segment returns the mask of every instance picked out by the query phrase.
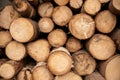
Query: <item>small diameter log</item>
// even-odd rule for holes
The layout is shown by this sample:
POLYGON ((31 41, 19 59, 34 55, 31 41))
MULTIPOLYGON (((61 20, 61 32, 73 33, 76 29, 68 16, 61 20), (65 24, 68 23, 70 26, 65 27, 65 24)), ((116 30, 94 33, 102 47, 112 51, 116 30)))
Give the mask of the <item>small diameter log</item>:
POLYGON ((110 58, 106 61, 100 64, 100 69, 99 69, 101 73, 105 78, 107 80, 120 80, 120 55, 118 54, 110 58))
POLYGON ((10 79, 16 75, 22 68, 23 64, 20 62, 18 62, 11 60, 5 63, 0 66, 0 76, 5 79, 10 79))
POLYGON ((32 67, 30 66, 26 66, 28 67, 24 67, 17 75, 17 80, 33 80, 32 73, 32 67))
POLYGON ((107 3, 111 0, 98 0, 102 3, 107 3))
POLYGON ((27 49, 28 53, 34 60, 38 62, 45 61, 46 61, 50 53, 49 54, 50 50, 50 45, 47 40, 43 39, 40 39, 33 42, 29 43, 28 42, 27 49))
POLYGON ((69 72, 65 74, 60 76, 56 76, 55 79, 56 80, 83 80, 81 76, 78 75, 71 71, 72 72, 69 72))
POLYGON ((47 64, 42 63, 44 64, 38 63, 37 66, 35 66, 32 73, 33 79, 34 80, 53 80, 53 75, 52 74, 48 69, 46 65, 47 64))
POLYGON ((83 10, 82 8, 83 11, 81 12, 86 12, 86 13, 91 15, 95 15, 99 12, 101 8, 101 4, 99 0, 93 0, 95 1, 91 0, 85 0, 84 4, 83 5, 83 10))
POLYGON ((73 52, 75 52, 81 49, 82 48, 82 44, 81 44, 80 40, 77 39, 73 37, 72 37, 68 38, 68 39, 66 43, 66 49, 67 47, 68 51, 73 52))
POLYGON ((84 80, 105 80, 105 78, 98 72, 94 72, 89 75, 85 76, 84 80))
POLYGON ((26 48, 23 44, 16 41, 12 41, 6 46, 5 51, 7 57, 12 60, 19 61, 23 59, 26 55, 26 48))
POLYGON ((80 75, 84 76, 90 74, 94 71, 96 67, 96 63, 94 59, 89 55, 89 53, 83 50, 81 50, 77 52, 72 55, 74 63, 73 62, 74 67, 73 68, 74 72, 75 72, 80 75))
POLYGON ((70 20, 69 25, 69 30, 74 37, 76 37, 76 38, 81 40, 82 39, 87 39, 91 37, 94 33, 95 29, 95 23, 91 16, 88 15, 84 13, 82 13, 74 15, 72 19, 70 20))
POLYGON ((54 25, 53 21, 49 18, 41 18, 38 23, 39 29, 40 31, 44 33, 48 33, 52 31, 54 27, 54 25))
POLYGON ((60 5, 61 6, 67 5, 66 4, 70 1, 68 0, 54 0, 56 4, 60 5))
POLYGON ((53 12, 54 7, 53 6, 51 2, 47 2, 40 4, 38 7, 38 12, 41 17, 51 17, 53 12))
POLYGON ((96 27, 99 32, 106 33, 110 33, 115 27, 117 20, 115 15, 113 14, 108 10, 103 10, 105 11, 101 11, 100 14, 99 12, 95 18, 96 27))
MULTIPOLYGON (((57 6, 56 8, 55 6, 52 16, 52 18, 55 23, 60 26, 64 26, 67 25, 68 21, 69 22, 73 15, 72 12, 69 7, 65 6, 57 6)), ((60 0, 60 1, 61 1, 62 0, 60 0)))
POLYGON ((60 47, 64 45, 67 39, 67 36, 65 32, 61 29, 56 29, 54 30, 48 34, 48 40, 51 45, 51 46, 56 47, 60 47))
POLYGON ((21 16, 26 17, 32 18, 36 15, 36 11, 35 10, 30 4, 27 0, 11 0, 11 1, 13 5, 13 6, 16 10, 17 11, 19 12, 21 16))
POLYGON ((87 46, 86 44, 88 50, 93 57, 99 60, 105 60, 109 58, 113 55, 114 55, 116 48, 114 43, 112 39, 106 35, 100 34, 96 34, 87 42, 87 46))
POLYGON ((119 15, 120 15, 120 0, 111 0, 111 2, 109 4, 109 10, 113 13, 119 15))
POLYGON ((12 41, 12 37, 9 31, 0 31, 0 48, 5 48, 8 43, 12 41))
POLYGON ((11 22, 16 19, 20 16, 13 8, 11 5, 7 5, 9 6, 5 6, 5 8, 1 11, 0 12, 0 27, 1 27, 5 29, 9 29, 11 22))
POLYGON ((62 75, 67 73, 71 70, 72 64, 72 59, 69 52, 65 49, 64 48, 60 49, 59 48, 53 51, 51 51, 51 53, 48 59, 48 64, 47 65, 50 71, 55 75, 62 75))
POLYGON ((78 9, 82 7, 83 1, 84 0, 70 0, 69 5, 70 3, 70 7, 72 7, 74 9, 78 9))
POLYGON ((14 39, 19 42, 25 43, 30 41, 36 38, 38 33, 38 28, 37 30, 38 26, 37 23, 34 21, 30 19, 24 18, 19 18, 15 20, 11 23, 10 30, 10 32, 13 38, 14 39))
POLYGON ((115 43, 117 47, 118 50, 120 50, 120 29, 116 29, 112 32, 111 37, 115 43))

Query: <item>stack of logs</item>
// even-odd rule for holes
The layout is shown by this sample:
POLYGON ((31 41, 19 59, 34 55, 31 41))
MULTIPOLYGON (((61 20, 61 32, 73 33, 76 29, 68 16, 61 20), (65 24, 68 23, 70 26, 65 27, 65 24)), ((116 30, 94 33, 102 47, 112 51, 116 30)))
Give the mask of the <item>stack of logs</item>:
POLYGON ((0 80, 120 80, 120 22, 120 0, 10 0, 11 4, 4 7, 0 12, 0 80))

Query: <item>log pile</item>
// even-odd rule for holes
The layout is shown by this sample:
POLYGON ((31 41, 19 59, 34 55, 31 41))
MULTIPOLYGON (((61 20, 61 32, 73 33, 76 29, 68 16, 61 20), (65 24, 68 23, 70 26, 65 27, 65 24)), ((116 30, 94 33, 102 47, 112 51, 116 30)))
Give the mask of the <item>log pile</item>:
POLYGON ((0 7, 0 80, 120 80, 120 0, 9 0, 9 5, 8 5, 2 0, 2 6, 4 2, 5 6, 0 7))

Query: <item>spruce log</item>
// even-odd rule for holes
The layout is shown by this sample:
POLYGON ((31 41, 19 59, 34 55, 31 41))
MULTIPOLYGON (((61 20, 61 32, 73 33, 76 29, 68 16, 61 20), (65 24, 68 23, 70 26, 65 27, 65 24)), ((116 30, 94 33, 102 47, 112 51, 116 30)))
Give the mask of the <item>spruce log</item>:
POLYGON ((11 60, 5 63, 0 66, 0 76, 5 79, 10 79, 14 77, 22 68, 23 66, 22 62, 18 62, 11 60))
POLYGON ((10 32, 13 38, 14 39, 19 42, 25 43, 31 41, 37 37, 38 33, 38 26, 36 22, 30 19, 24 18, 19 18, 15 20, 11 23, 10 28, 10 32))
POLYGON ((23 44, 16 41, 12 41, 6 46, 5 51, 7 57, 12 60, 19 61, 23 59, 26 55, 26 48, 23 44))
POLYGON ((105 33, 109 33, 115 28, 117 20, 115 15, 113 14, 108 10, 103 10, 105 11, 102 11, 96 15, 95 19, 96 27, 99 32, 105 33))
POLYGON ((88 15, 84 13, 82 13, 74 15, 72 19, 70 20, 69 25, 69 30, 74 37, 76 37, 76 38, 81 40, 82 39, 87 39, 91 37, 94 33, 95 29, 95 23, 91 16, 88 15))
POLYGON ((9 31, 0 31, 0 48, 5 48, 6 47, 8 43, 12 41, 12 37, 9 31))
POLYGON ((91 55, 95 58, 99 60, 105 60, 109 58, 114 55, 116 48, 114 43, 112 39, 106 35, 102 34, 96 34, 87 42, 86 46, 91 55))

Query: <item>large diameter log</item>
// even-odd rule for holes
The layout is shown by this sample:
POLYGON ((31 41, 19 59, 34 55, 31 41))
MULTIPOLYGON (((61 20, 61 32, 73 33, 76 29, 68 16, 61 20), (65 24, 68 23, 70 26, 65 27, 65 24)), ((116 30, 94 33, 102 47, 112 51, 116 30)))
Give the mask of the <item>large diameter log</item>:
POLYGON ((103 10, 105 11, 101 11, 100 14, 99 12, 95 18, 96 27, 99 32, 105 33, 109 33, 115 28, 117 20, 115 15, 113 14, 108 10, 103 10))
POLYGON ((68 21, 69 22, 73 15, 72 12, 69 7, 65 6, 57 6, 56 8, 55 6, 53 13, 52 14, 52 18, 55 23, 60 26, 64 26, 67 25, 68 21))
POLYGON ((5 63, 0 66, 0 76, 5 79, 10 79, 16 75, 22 68, 23 64, 20 62, 18 62, 11 60, 5 63))
POLYGON ((65 32, 61 29, 56 29, 54 30, 48 34, 48 40, 51 45, 51 46, 56 47, 60 47, 64 45, 67 39, 67 36, 65 32))
POLYGON ((39 63, 33 68, 32 77, 33 75, 33 80, 53 80, 53 75, 48 69, 46 65, 47 64, 42 63, 44 64, 39 63))
POLYGON ((88 15, 84 13, 82 13, 74 15, 72 19, 70 20, 69 25, 69 30, 74 37, 76 37, 76 38, 81 40, 82 39, 87 39, 91 37, 94 33, 95 29, 95 23, 91 16, 88 15))
POLYGON ((48 33, 52 31, 54 27, 54 23, 53 23, 52 19, 48 18, 41 18, 38 23, 39 29, 40 31, 44 33, 48 33))
POLYGON ((120 15, 120 0, 111 0, 109 4, 109 10, 113 13, 119 15, 120 15))
POLYGON ((40 4, 38 7, 38 12, 41 17, 51 17, 53 12, 54 7, 53 6, 51 2, 47 2, 40 4))
POLYGON ((106 61, 100 64, 100 69, 99 69, 101 73, 105 78, 107 80, 120 80, 120 55, 118 54, 110 58, 106 61))
POLYGON ((12 37, 9 31, 0 31, 0 48, 5 48, 6 47, 8 43, 12 41, 12 37))
POLYGON ((46 61, 50 53, 49 54, 50 50, 50 45, 47 40, 43 39, 40 39, 33 42, 29 43, 28 42, 27 49, 28 53, 34 60, 38 62, 45 61, 46 61))
POLYGON ((115 43, 118 50, 120 50, 120 29, 116 29, 111 33, 111 37, 115 43))
POLYGON ((78 75, 71 71, 72 72, 69 72, 65 74, 60 76, 56 76, 55 79, 56 80, 83 80, 81 76, 78 75))
POLYGON ((84 80, 105 80, 105 78, 98 72, 94 72, 89 75, 85 76, 84 80))
POLYGON ((72 55, 73 59, 74 64, 73 62, 74 67, 73 68, 74 72, 75 72, 80 75, 84 75, 83 76, 91 74, 95 69, 96 67, 96 63, 93 57, 90 56, 89 53, 83 50, 81 50, 77 52, 72 55))
POLYGON ((68 51, 67 53, 67 51, 63 49, 64 50, 60 49, 58 49, 56 50, 51 52, 51 53, 48 59, 48 64, 47 65, 50 71, 55 75, 61 75, 65 74, 69 72, 72 66, 72 59, 69 53, 68 51))
POLYGON ((114 43, 112 39, 106 35, 100 34, 96 34, 87 42, 87 46, 86 44, 88 50, 93 57, 99 60, 105 60, 109 58, 114 55, 116 48, 114 43))
POLYGON ((91 0, 85 0, 84 4, 83 5, 83 10, 82 8, 83 12, 85 12, 91 15, 95 15, 99 12, 101 8, 101 4, 99 0, 93 0, 95 1, 91 0))
POLYGON ((5 51, 7 57, 12 60, 19 61, 23 59, 26 55, 26 48, 23 44, 16 41, 12 41, 6 46, 5 51))
POLYGON ((82 47, 81 41, 73 37, 72 37, 68 38, 68 39, 66 43, 66 48, 69 50, 67 51, 74 52, 75 52, 81 49, 82 47))
POLYGON ((9 6, 5 6, 5 8, 1 11, 0 12, 0 27, 1 27, 5 29, 9 29, 11 22, 16 19, 20 16, 13 8, 11 5, 7 5, 9 6))
POLYGON ((15 20, 11 23, 10 28, 10 32, 13 38, 14 39, 19 42, 25 43, 30 41, 36 38, 38 33, 38 26, 36 22, 32 20, 25 18, 19 18, 15 20))

